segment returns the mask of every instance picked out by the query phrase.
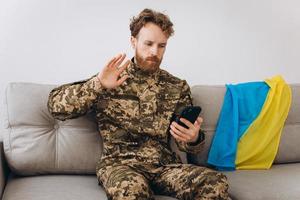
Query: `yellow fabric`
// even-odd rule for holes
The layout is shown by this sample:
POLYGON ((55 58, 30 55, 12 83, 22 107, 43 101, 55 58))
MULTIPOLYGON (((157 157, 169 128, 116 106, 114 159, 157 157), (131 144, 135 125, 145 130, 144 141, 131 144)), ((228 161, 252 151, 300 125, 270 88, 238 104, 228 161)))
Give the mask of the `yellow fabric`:
POLYGON ((290 108, 292 95, 291 90, 288 84, 286 84, 282 77, 278 75, 270 79, 266 79, 265 82, 271 87, 266 98, 265 102, 259 115, 249 127, 243 135, 240 140, 238 144, 236 159, 235 163, 236 165, 236 169, 269 169, 274 161, 278 148, 280 140, 281 133, 290 108))

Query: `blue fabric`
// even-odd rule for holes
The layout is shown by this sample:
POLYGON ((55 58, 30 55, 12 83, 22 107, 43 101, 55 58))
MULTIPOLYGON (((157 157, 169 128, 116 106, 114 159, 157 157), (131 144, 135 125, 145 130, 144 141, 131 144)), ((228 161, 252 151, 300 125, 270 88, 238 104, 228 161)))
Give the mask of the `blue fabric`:
POLYGON ((207 163, 213 166, 218 170, 225 171, 225 170, 230 171, 235 170, 235 164, 236 154, 238 142, 252 122, 256 119, 260 112, 266 99, 268 93, 270 88, 265 82, 250 82, 248 83, 242 83, 234 85, 230 84, 226 85, 227 90, 226 91, 223 104, 218 121, 216 131, 212 143, 208 157, 207 163))

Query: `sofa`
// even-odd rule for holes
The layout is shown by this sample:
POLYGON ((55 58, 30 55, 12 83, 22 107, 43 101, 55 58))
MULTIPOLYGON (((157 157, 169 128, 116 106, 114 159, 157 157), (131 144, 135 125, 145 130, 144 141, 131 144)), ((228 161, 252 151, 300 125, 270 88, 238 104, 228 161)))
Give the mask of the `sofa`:
MULTIPOLYGON (((0 197, 4 200, 69 200, 79 200, 107 199, 104 191, 98 184, 95 172, 96 162, 101 157, 102 143, 101 137, 97 130, 97 126, 93 112, 77 119, 62 121, 55 120, 49 113, 47 109, 47 102, 49 91, 56 86, 32 83, 8 83, 5 96, 5 130, 1 133, 2 139, 0 146, 1 155, 0 176, 0 197)), ((247 200, 292 200, 300 199, 300 84, 291 84, 293 96, 291 108, 283 130, 279 147, 273 166, 268 170, 241 170, 224 172, 228 177, 230 195, 232 199, 247 200)), ((194 155, 179 152, 173 140, 171 142, 172 149, 178 153, 184 162, 209 167, 206 162, 209 150, 216 126, 226 88, 221 85, 217 86, 209 85, 196 85, 191 88, 194 104, 199 105, 203 108, 201 115, 204 119, 202 127, 206 133, 206 142, 202 152, 194 155)), ((156 200, 170 200, 175 198, 157 195, 156 200)))

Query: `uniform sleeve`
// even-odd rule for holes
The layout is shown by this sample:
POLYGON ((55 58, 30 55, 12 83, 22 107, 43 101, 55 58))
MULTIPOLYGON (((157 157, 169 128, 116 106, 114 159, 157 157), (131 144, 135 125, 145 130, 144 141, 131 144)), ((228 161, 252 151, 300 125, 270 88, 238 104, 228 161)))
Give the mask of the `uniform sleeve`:
MULTIPOLYGON (((184 81, 183 86, 180 97, 180 99, 176 107, 175 112, 177 115, 187 106, 193 105, 192 104, 192 100, 190 88, 186 81, 184 81)), ((200 134, 204 134, 205 133, 201 130, 200 129, 199 136, 199 137, 196 143, 188 143, 180 141, 175 140, 176 143, 180 151, 184 151, 185 152, 194 154, 199 152, 203 149, 204 145, 204 139, 203 141, 199 140, 200 136, 200 134)))
POLYGON ((98 80, 95 75, 90 78, 80 81, 75 82, 62 85, 55 88, 50 92, 47 105, 49 111, 52 116, 56 119, 64 121, 63 120, 76 118, 86 114, 87 113, 92 110, 92 107, 96 100, 98 95, 102 90, 101 86, 98 80))

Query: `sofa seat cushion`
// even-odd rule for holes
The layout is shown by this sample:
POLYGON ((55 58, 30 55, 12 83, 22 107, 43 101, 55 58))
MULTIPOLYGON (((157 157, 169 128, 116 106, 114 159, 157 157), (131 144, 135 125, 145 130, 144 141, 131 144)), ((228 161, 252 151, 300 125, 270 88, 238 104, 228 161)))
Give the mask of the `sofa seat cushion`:
POLYGON ((264 200, 268 199, 277 200, 283 200, 300 199, 300 189, 299 185, 300 175, 300 163, 293 164, 283 164, 273 165, 271 169, 267 170, 240 170, 228 172, 225 172, 228 178, 230 187, 229 191, 233 199, 252 200, 264 200))
MULTIPOLYGON (((3 196, 3 200, 14 200, 18 199, 27 200, 88 200, 107 200, 105 192, 98 184, 96 176, 92 175, 39 175, 41 176, 21 177, 14 177, 10 178, 6 186, 3 196)), ((158 200, 177 200, 171 197, 161 196, 154 196, 158 200)))

